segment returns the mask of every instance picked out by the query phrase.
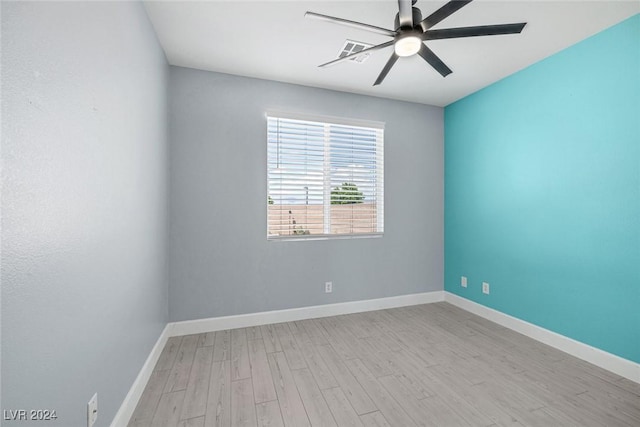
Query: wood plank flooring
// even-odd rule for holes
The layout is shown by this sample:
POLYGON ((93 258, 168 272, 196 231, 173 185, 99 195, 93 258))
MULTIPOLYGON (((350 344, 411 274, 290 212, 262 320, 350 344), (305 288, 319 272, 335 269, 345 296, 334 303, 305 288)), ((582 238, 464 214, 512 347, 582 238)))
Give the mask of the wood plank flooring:
POLYGON ((170 427, 269 426, 273 427, 336 426, 533 426, 640 426, 640 385, 594 366, 446 303, 424 305, 169 338, 130 422, 129 427, 170 427))

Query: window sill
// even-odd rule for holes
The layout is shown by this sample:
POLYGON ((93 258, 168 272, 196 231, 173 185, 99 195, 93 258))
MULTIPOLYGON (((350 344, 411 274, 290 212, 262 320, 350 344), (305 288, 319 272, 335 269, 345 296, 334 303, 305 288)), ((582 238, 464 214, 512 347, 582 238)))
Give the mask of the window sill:
POLYGON ((383 238, 383 233, 368 233, 366 234, 349 234, 329 235, 325 234, 321 235, 310 235, 288 236, 267 236, 267 241, 278 242, 304 241, 317 240, 343 240, 358 239, 379 238, 383 238))

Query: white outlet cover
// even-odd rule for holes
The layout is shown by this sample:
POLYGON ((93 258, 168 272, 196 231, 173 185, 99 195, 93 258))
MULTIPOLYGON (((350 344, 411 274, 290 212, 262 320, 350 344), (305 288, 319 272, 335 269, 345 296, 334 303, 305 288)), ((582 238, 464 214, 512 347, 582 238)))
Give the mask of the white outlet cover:
POLYGON ((97 393, 95 393, 87 405, 87 426, 92 427, 95 423, 97 419, 98 415, 98 400, 97 393))
POLYGON ((488 282, 483 282, 482 285, 482 292, 485 294, 489 294, 490 292, 490 286, 488 282))
POLYGON ((332 291, 332 282, 325 282, 325 293, 331 293, 332 291))
POLYGON ((461 283, 460 281, 461 286, 466 288, 467 286, 467 277, 465 276, 461 276, 461 283))

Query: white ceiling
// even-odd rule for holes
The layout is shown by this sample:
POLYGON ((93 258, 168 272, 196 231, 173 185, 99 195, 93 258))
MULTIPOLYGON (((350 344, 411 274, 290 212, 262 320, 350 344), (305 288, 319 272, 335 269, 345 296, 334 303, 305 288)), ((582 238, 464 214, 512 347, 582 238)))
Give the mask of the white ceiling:
MULTIPOLYGON (((316 66, 335 58, 347 38, 375 45, 391 38, 361 30, 304 18, 307 10, 392 29, 398 6, 396 0, 340 1, 146 1, 146 8, 170 64, 180 66, 272 80, 441 106, 451 103, 640 12, 640 0, 599 1, 505 1, 475 0, 434 27, 441 28, 523 22, 528 22, 521 34, 430 41, 428 45, 454 72, 444 78, 418 56, 400 58, 383 83, 376 87, 371 86, 392 52, 392 47, 376 51, 362 65, 350 61, 322 69, 316 66)), ((446 0, 419 0, 416 5, 425 17, 445 4, 446 0)))

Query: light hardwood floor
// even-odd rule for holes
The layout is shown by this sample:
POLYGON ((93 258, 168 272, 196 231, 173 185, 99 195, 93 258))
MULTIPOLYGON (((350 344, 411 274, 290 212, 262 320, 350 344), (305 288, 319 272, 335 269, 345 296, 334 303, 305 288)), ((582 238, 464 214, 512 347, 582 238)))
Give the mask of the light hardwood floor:
POLYGON ((562 426, 640 426, 640 385, 594 366, 446 303, 424 305, 170 338, 130 422, 129 427, 280 426, 291 427, 320 426, 562 426))

